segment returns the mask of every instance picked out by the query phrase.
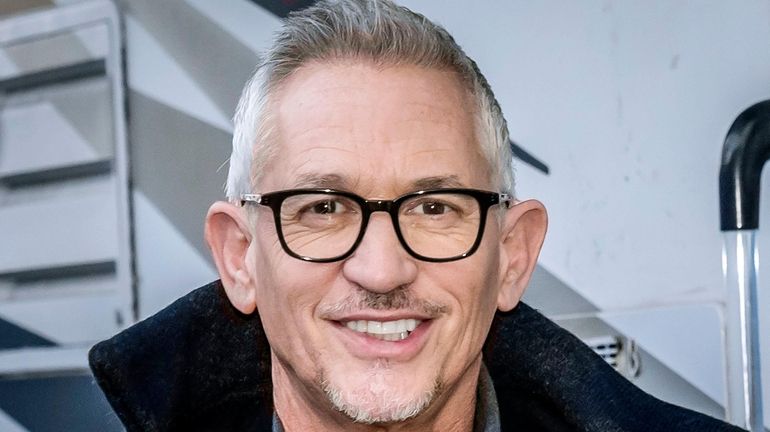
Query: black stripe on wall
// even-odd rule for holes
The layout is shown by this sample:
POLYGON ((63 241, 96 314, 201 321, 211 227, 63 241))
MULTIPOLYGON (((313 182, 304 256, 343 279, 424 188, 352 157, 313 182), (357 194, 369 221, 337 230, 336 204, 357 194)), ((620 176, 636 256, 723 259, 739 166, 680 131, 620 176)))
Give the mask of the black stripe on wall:
POLYGON ((536 169, 547 175, 551 173, 548 165, 536 158, 514 142, 513 141, 509 141, 512 150, 513 156, 524 162, 536 169))
POLYGON ((110 407, 91 375, 81 375, 28 378, 0 379, 0 409, 22 426, 32 432, 87 431, 112 432, 124 430, 119 420, 110 407))
POLYGON ((256 4, 262 7, 280 18, 284 18, 292 11, 299 10, 309 6, 316 2, 313 0, 251 0, 256 4))
POLYGON ((0 319, 0 350, 34 347, 52 347, 58 345, 52 341, 35 334, 7 321, 0 319))

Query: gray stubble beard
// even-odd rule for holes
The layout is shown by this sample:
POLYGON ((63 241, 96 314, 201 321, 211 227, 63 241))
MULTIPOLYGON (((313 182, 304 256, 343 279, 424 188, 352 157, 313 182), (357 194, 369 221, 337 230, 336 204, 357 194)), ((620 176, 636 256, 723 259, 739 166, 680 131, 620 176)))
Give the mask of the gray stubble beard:
MULTIPOLYGON (((433 381, 431 388, 423 392, 418 398, 409 401, 393 402, 400 396, 391 392, 373 391, 371 386, 360 394, 345 395, 339 387, 330 382, 324 370, 320 366, 316 372, 316 385, 322 389, 328 400, 335 409, 357 423, 370 424, 391 423, 404 421, 415 417, 427 410, 442 392, 444 384, 440 379, 442 371, 438 372, 433 381), (360 401, 364 397, 376 399, 377 413, 372 409, 365 409, 360 401)), ((386 293, 374 293, 361 288, 339 303, 325 307, 324 313, 363 309, 382 310, 390 310, 407 309, 421 312, 432 317, 440 316, 448 312, 448 306, 413 298, 407 286, 403 286, 386 293)), ((376 375, 377 371, 387 371, 390 367, 388 359, 379 359, 372 365, 371 374, 376 375)), ((362 389, 357 389, 355 393, 361 393, 362 389)))
MULTIPOLYGON (((371 387, 364 390, 364 394, 358 394, 362 391, 357 389, 356 394, 344 395, 342 390, 329 381, 324 370, 318 369, 316 377, 318 386, 322 389, 328 400, 335 409, 357 423, 368 424, 379 424, 401 422, 415 417, 427 410, 441 393, 444 386, 437 375, 434 379, 432 386, 415 399, 404 401, 397 401, 398 395, 386 390, 374 391, 371 387), (374 408, 361 405, 374 405, 374 408)), ((373 369, 377 370, 388 370, 388 360, 378 360, 373 369)))

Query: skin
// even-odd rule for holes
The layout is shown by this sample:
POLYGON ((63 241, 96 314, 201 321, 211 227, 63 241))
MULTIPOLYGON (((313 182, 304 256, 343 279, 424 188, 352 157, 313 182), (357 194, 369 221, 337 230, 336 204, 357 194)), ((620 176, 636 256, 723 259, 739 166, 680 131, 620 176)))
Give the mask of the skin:
MULTIPOLYGON (((481 363, 481 350, 496 309, 510 310, 518 303, 533 270, 546 231, 546 212, 538 201, 519 202, 496 220, 497 207, 491 207, 479 251, 467 258, 447 263, 429 263, 412 258, 399 243, 387 213, 373 213, 363 241, 351 257, 335 263, 307 263, 288 256, 280 246, 269 208, 259 207, 257 218, 250 218, 242 208, 221 201, 211 205, 206 222, 206 237, 230 301, 245 314, 258 309, 271 346, 275 407, 287 431, 469 431, 472 427, 477 381, 481 363), (428 406, 417 415, 405 421, 368 424, 356 423, 330 403, 319 383, 319 377, 370 412, 388 411, 382 401, 418 399, 438 384, 439 389, 428 406), (426 321, 420 336, 389 351, 384 341, 368 351, 366 338, 339 324, 349 318, 419 317, 426 321), (359 306, 356 301, 371 294, 393 294, 397 290, 412 301, 409 305, 383 311, 359 306), (356 307, 339 308, 352 298, 356 307), (428 303, 438 308, 420 308, 428 303)), ((367 198, 391 199, 429 185, 496 190, 487 175, 488 167, 476 149, 473 104, 453 73, 413 66, 376 67, 365 62, 340 61, 306 64, 283 83, 274 100, 277 153, 262 176, 257 193, 300 187, 331 187, 350 191, 367 198)))

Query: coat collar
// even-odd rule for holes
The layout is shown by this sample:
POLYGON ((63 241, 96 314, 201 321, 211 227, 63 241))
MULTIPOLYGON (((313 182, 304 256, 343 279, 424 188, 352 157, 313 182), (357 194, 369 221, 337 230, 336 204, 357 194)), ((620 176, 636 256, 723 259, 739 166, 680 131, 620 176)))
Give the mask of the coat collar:
MULTIPOLYGON (((245 316, 231 306, 220 283, 216 281, 186 295, 157 314, 94 346, 88 355, 95 378, 128 431, 270 431, 273 413, 269 346, 257 314, 245 316)), ((497 394, 502 431, 737 431, 741 430, 700 414, 662 402, 644 393, 617 373, 579 340, 522 302, 510 313, 496 315, 483 355, 497 394)))

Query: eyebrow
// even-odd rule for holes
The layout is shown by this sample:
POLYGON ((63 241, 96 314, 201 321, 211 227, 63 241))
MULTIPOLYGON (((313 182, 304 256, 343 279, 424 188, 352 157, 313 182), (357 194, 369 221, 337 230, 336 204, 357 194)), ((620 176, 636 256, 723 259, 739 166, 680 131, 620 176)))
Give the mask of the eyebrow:
POLYGON ((457 175, 449 175, 447 176, 435 176, 423 178, 414 181, 410 184, 414 190, 440 189, 443 188, 458 188, 465 187, 457 175))
MULTIPOLYGON (((294 188, 318 188, 342 190, 352 191, 352 182, 345 175, 335 174, 306 173, 299 176, 294 184, 294 188)), ((457 175, 448 175, 444 176, 432 176, 418 179, 411 182, 409 186, 410 191, 449 188, 459 188, 466 187, 457 175)))
POLYGON ((350 182, 347 177, 337 174, 306 173, 299 176, 295 182, 293 187, 300 188, 318 188, 344 190, 350 190, 350 182))

